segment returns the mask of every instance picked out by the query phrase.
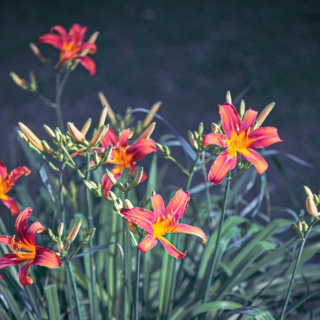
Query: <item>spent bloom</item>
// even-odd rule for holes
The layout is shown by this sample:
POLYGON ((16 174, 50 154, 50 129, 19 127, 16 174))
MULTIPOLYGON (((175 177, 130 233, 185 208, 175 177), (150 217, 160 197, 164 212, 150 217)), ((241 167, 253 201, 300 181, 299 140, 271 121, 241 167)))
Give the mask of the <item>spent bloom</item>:
MULTIPOLYGON (((213 164, 208 175, 208 180, 216 184, 220 184, 225 176, 234 168, 237 162, 237 153, 241 154, 245 159, 254 165, 258 173, 261 174, 266 171, 268 164, 260 154, 251 148, 264 148, 274 143, 281 142, 277 132, 277 129, 273 127, 259 127, 264 119, 259 116, 258 124, 256 124, 257 111, 249 109, 245 115, 242 122, 238 113, 233 105, 227 102, 219 106, 222 126, 225 134, 214 133, 206 134, 203 139, 203 146, 214 145, 218 145, 227 149, 221 152, 213 164)), ((267 107, 263 112, 263 114, 268 113, 267 107)))
POLYGON ((51 34, 46 34, 40 37, 39 38, 39 43, 47 43, 52 45, 61 51, 59 60, 55 67, 56 68, 62 63, 66 65, 68 61, 73 60, 79 60, 82 66, 89 71, 91 76, 96 73, 96 67, 95 63, 91 58, 86 56, 86 53, 94 54, 97 50, 96 45, 90 41, 83 43, 84 37, 88 27, 82 27, 78 24, 74 24, 68 33, 63 27, 58 25, 54 26, 50 29, 51 34), (52 32, 55 31, 60 34, 59 35, 52 32))
POLYGON ((33 283, 33 280, 26 274, 31 264, 43 266, 51 269, 60 267, 61 261, 58 255, 50 250, 42 247, 35 244, 35 238, 36 234, 44 231, 46 229, 38 222, 34 222, 28 229, 27 222, 32 210, 31 208, 27 208, 20 213, 16 220, 15 226, 16 234, 12 237, 4 236, 0 236, 0 243, 8 246, 12 253, 4 255, 0 260, 0 269, 6 267, 6 266, 17 265, 27 262, 20 270, 18 275, 20 283, 24 286, 26 286, 33 283))
POLYGON ((190 197, 188 192, 183 192, 181 188, 170 201, 166 209, 162 197, 158 194, 151 196, 152 205, 154 212, 141 208, 121 209, 120 213, 130 222, 135 224, 147 232, 147 236, 140 243, 137 248, 144 253, 148 252, 150 250, 156 245, 159 240, 169 254, 179 260, 186 256, 187 251, 184 253, 181 252, 164 237, 167 233, 182 233, 195 235, 203 239, 203 243, 206 241, 206 237, 203 231, 197 227, 179 223, 179 220, 182 218, 186 211, 190 197))
POLYGON ((0 160, 0 199, 11 211, 12 216, 13 216, 19 213, 19 209, 17 203, 10 197, 6 194, 14 185, 17 180, 23 175, 27 175, 31 172, 28 168, 24 166, 20 166, 11 171, 8 175, 7 173, 7 169, 4 163, 0 160))

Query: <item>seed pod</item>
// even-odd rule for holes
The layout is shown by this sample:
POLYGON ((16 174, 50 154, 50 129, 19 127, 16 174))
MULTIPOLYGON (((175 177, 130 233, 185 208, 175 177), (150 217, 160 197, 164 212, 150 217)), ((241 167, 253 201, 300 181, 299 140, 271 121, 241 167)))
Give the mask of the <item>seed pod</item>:
POLYGON ((46 151, 46 150, 41 141, 28 127, 23 124, 24 123, 19 122, 19 125, 22 131, 26 136, 31 143, 37 148, 42 151, 46 151))
POLYGON ((92 120, 93 119, 89 118, 84 125, 81 130, 81 133, 85 136, 87 133, 91 125, 92 120))
POLYGON ((75 224, 69 234, 67 238, 67 240, 74 241, 77 236, 81 226, 82 220, 83 219, 79 219, 75 224))
POLYGON ((260 127, 267 117, 274 107, 275 105, 274 101, 273 103, 271 103, 266 107, 265 108, 260 114, 257 119, 257 124, 253 127, 256 129, 260 127))
POLYGON ((85 137, 82 132, 81 132, 70 122, 69 121, 67 125, 71 136, 75 142, 82 143, 86 142, 85 141, 85 137))
POLYGON ((232 100, 230 91, 227 91, 226 98, 226 102, 230 104, 232 104, 232 100))

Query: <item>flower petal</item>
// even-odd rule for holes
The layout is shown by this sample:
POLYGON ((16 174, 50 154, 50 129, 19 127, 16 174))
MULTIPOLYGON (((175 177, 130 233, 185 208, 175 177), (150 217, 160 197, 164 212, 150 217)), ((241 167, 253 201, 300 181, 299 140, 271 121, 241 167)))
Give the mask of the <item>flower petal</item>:
POLYGON ((13 265, 18 265, 27 261, 29 260, 27 260, 22 258, 14 254, 4 254, 0 259, 0 269, 4 267, 10 266, 13 265))
POLYGON ((173 245, 165 238, 161 236, 158 238, 164 247, 168 254, 169 254, 179 260, 180 260, 185 257, 185 256, 187 252, 186 250, 185 253, 180 252, 177 248, 173 245))
POLYGON ((266 161, 259 153, 252 149, 247 149, 251 154, 251 155, 246 154, 248 153, 244 153, 240 152, 242 156, 254 165, 258 173, 261 174, 266 171, 267 167, 268 169, 268 164, 266 161))
MULTIPOLYGON (((112 199, 109 195, 109 192, 113 186, 112 182, 111 182, 106 174, 104 174, 101 184, 103 189, 104 189, 105 195, 109 200, 113 200, 112 199)), ((111 172, 114 176, 117 181, 121 176, 123 168, 120 166, 115 166, 111 171, 111 172)))
POLYGON ((157 194, 155 195, 150 197, 154 213, 157 218, 160 216, 163 216, 165 213, 165 206, 162 198, 161 195, 157 194))
POLYGON ((151 235, 153 234, 148 234, 139 244, 137 247, 141 252, 145 253, 152 249, 157 243, 159 241, 151 235))
POLYGON ((89 57, 85 56, 77 56, 72 59, 77 60, 79 60, 82 66, 90 72, 90 76, 93 76, 96 72, 96 65, 94 61, 89 57))
POLYGON ((214 145, 218 145, 222 147, 226 148, 229 146, 225 143, 228 139, 225 135, 213 133, 209 133, 209 134, 204 135, 203 140, 203 145, 205 146, 214 145))
POLYGON ((185 224, 181 224, 180 222, 174 231, 170 232, 171 233, 180 233, 191 234, 199 237, 202 238, 204 244, 205 241, 206 243, 206 236, 204 232, 199 228, 194 226, 192 226, 185 224))
POLYGON ((16 232, 16 234, 20 240, 24 243, 29 244, 27 241, 27 227, 28 229, 27 223, 28 219, 31 214, 32 210, 31 208, 26 208, 25 210, 20 213, 16 220, 15 226, 16 232))
POLYGON ((118 142, 118 140, 117 136, 112 128, 109 126, 108 130, 102 138, 100 142, 101 142, 102 147, 106 148, 111 145, 116 146, 118 142))
POLYGON ((89 53, 92 54, 96 53, 97 52, 97 48, 95 44, 93 43, 85 42, 87 43, 83 43, 79 48, 79 51, 82 51, 86 49, 90 49, 89 53))
POLYGON ((32 172, 25 166, 20 166, 14 169, 13 169, 9 175, 12 175, 11 179, 11 183, 15 183, 22 175, 28 175, 32 172))
POLYGON ((257 129, 253 131, 248 135, 249 141, 247 147, 254 148, 263 148, 268 146, 274 143, 281 142, 283 141, 279 138, 277 131, 277 129, 273 127, 263 127, 257 129))
POLYGON ((3 179, 5 179, 7 175, 7 169, 4 163, 0 160, 0 177, 3 179))
POLYGON ((219 105, 222 125, 222 127, 228 139, 230 139, 232 132, 233 131, 234 131, 238 132, 240 128, 241 124, 240 116, 233 105, 228 103, 224 103, 223 105, 219 105))
POLYGON ((37 233, 40 233, 44 231, 45 229, 46 228, 42 226, 40 222, 34 222, 29 228, 29 229, 27 233, 27 241, 31 244, 35 246, 35 237, 37 233))
POLYGON ((168 217, 168 215, 172 215, 175 219, 177 221, 178 221, 182 218, 185 213, 187 209, 188 203, 190 199, 190 197, 189 192, 183 192, 182 189, 181 189, 176 192, 175 196, 171 199, 166 209, 165 210, 165 217, 168 217))
POLYGON ((249 109, 246 114, 244 118, 242 124, 241 122, 241 127, 240 131, 244 130, 247 131, 248 131, 249 128, 253 129, 258 112, 251 109, 249 109))
POLYGON ((214 162, 209 172, 208 179, 210 182, 214 182, 216 185, 221 183, 224 178, 229 172, 231 170, 235 167, 236 163, 236 156, 230 156, 227 149, 219 154, 217 158, 214 162))
POLYGON ((33 281, 31 277, 27 276, 28 269, 32 263, 32 260, 29 262, 20 269, 18 276, 20 283, 24 286, 25 286, 29 285, 33 283, 33 281))
POLYGON ((60 50, 62 50, 63 44, 62 39, 59 35, 53 34, 46 34, 40 37, 39 38, 39 44, 44 43, 50 44, 51 45, 60 50))
POLYGON ((59 25, 55 25, 57 26, 53 26, 50 30, 50 32, 51 32, 55 31, 59 33, 63 42, 66 42, 67 40, 67 33, 66 29, 59 25))
POLYGON ((122 147, 126 148, 128 145, 129 139, 132 137, 133 133, 132 131, 125 129, 123 131, 122 129, 119 140, 119 145, 122 147))
POLYGON ((17 215, 20 211, 18 206, 16 202, 10 197, 5 194, 0 194, 0 199, 4 204, 5 205, 10 209, 11 213, 12 216, 17 215))
POLYGON ((154 140, 150 139, 144 139, 136 142, 127 149, 127 154, 133 155, 132 156, 132 162, 140 161, 142 159, 148 154, 152 152, 156 152, 157 150, 154 140))
POLYGON ((156 220, 155 214, 152 212, 148 210, 137 207, 137 208, 128 209, 124 209, 124 208, 120 210, 121 215, 123 215, 128 221, 136 224, 141 228, 149 233, 153 234, 153 229, 152 225, 156 220))
POLYGON ((33 261, 33 264, 43 266, 51 269, 58 268, 60 267, 61 263, 61 261, 58 255, 54 252, 46 248, 40 247, 42 246, 37 246, 36 249, 36 255, 33 261))

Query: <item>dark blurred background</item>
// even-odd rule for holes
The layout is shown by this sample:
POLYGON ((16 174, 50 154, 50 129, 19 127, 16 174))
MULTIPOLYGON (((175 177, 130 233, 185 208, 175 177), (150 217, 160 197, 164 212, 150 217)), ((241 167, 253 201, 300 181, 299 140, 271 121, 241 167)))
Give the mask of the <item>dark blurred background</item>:
MULTIPOLYGON (((102 89, 115 112, 123 114, 128 106, 149 108, 158 100, 164 101, 159 114, 171 122, 186 139, 188 129, 196 130, 200 121, 204 122, 206 133, 210 131, 210 123, 219 121, 218 104, 224 103, 226 91, 230 90, 234 98, 251 84, 250 90, 243 97, 247 107, 260 111, 271 102, 276 102, 276 106, 264 124, 277 127, 280 135, 284 142, 271 147, 294 155, 315 165, 314 169, 301 166, 284 157, 279 157, 296 195, 302 206, 305 197, 302 186, 307 183, 316 193, 320 185, 318 177, 320 149, 318 143, 320 135, 319 114, 319 104, 320 1, 254 1, 171 1, 97 1, 29 1, 1 1, 0 97, 1 123, 0 158, 9 162, 9 133, 21 120, 43 139, 48 137, 41 125, 57 126, 54 110, 46 106, 31 93, 19 89, 9 78, 9 72, 14 71, 21 77, 27 79, 29 71, 35 71, 40 92, 53 100, 55 89, 53 76, 37 60, 29 49, 29 42, 37 43, 38 37, 48 32, 53 25, 63 25, 68 31, 75 22, 88 27, 86 39, 95 31, 101 31, 97 42, 98 52, 91 56, 97 64, 97 74, 90 78, 88 71, 80 67, 70 76, 62 100, 64 122, 74 121, 80 128, 88 117, 98 120, 101 108, 97 93, 102 89)), ((272 205, 293 207, 284 182, 269 158, 270 167, 268 178, 272 191, 272 205)), ((51 56, 54 64, 58 59, 59 51, 46 43, 38 46, 45 56, 51 56)), ((160 125, 156 129, 154 136, 157 140, 165 131, 165 127, 160 125)), ((174 182, 181 187, 185 185, 185 177, 180 174, 181 181, 174 182)))

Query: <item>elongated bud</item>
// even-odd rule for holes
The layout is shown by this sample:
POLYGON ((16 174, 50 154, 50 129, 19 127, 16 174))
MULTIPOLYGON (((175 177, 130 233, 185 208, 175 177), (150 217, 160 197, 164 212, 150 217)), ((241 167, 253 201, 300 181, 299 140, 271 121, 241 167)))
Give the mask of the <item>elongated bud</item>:
POLYGON ((82 132, 81 132, 70 122, 68 122, 67 126, 71 136, 75 142, 82 143, 86 142, 85 141, 85 137, 82 132))
POLYGON ((116 186, 118 185, 118 182, 111 172, 107 169, 106 168, 106 172, 107 176, 112 184, 116 186))
POLYGON ((136 140, 136 142, 143 139, 149 139, 154 130, 154 129, 156 125, 156 123, 154 122, 150 124, 142 133, 136 140))
POLYGON ((53 240, 57 242, 57 237, 55 236, 50 228, 48 228, 48 233, 50 238, 53 240))
MULTIPOLYGON (((149 115, 148 113, 143 123, 143 126, 144 128, 148 126, 151 122, 154 117, 154 115, 150 113, 149 115)), ((162 103, 161 101, 160 101, 156 103, 151 107, 150 111, 154 113, 158 113, 157 112, 159 109, 162 103)))
POLYGON ((132 182, 130 188, 131 189, 138 185, 139 184, 141 179, 143 175, 143 168, 138 166, 134 171, 133 173, 133 177, 134 177, 132 182))
POLYGON ((67 240, 63 240, 64 246, 64 250, 68 250, 70 248, 71 242, 70 240, 65 241, 67 240))
POLYGON ((89 143, 88 148, 91 148, 98 144, 103 136, 105 134, 106 130, 107 127, 103 125, 104 126, 102 126, 97 130, 92 139, 89 143))
POLYGON ((232 100, 230 91, 227 91, 226 98, 226 102, 230 104, 232 104, 232 100))
POLYGON ((82 223, 82 219, 79 219, 75 224, 72 229, 67 238, 67 240, 72 241, 70 242, 74 241, 77 236, 80 229, 82 223))
POLYGON ((135 234, 140 234, 138 229, 137 226, 138 225, 133 224, 135 223, 130 222, 126 219, 124 217, 124 221, 126 225, 131 232, 135 234))
POLYGON ((302 224, 299 220, 297 223, 297 228, 299 232, 303 232, 303 229, 302 224))
POLYGON ((58 253, 59 251, 60 256, 63 256, 65 251, 64 249, 64 245, 62 241, 61 240, 60 238, 57 243, 58 253))
POLYGON ((60 223, 58 227, 58 231, 57 234, 58 238, 61 238, 63 234, 64 227, 64 223, 60 223))
POLYGON ((257 123, 255 127, 255 129, 259 128, 265 120, 273 108, 274 108, 275 104, 274 101, 273 103, 271 103, 266 107, 265 108, 260 114, 257 119, 257 123))
POLYGON ((55 134, 51 128, 49 126, 45 125, 43 126, 46 131, 51 138, 55 138, 55 134))
POLYGON ((110 120, 113 125, 117 123, 115 115, 106 98, 103 93, 104 92, 100 92, 102 91, 98 92, 98 95, 101 102, 102 106, 106 106, 108 107, 108 111, 107 116, 108 116, 110 120))
POLYGON ((242 119, 245 114, 245 104, 244 100, 241 100, 240 107, 240 116, 242 119))
POLYGON ((98 165, 100 161, 99 158, 98 154, 95 150, 93 154, 93 160, 96 165, 98 165))
POLYGON ((316 205, 318 205, 320 201, 319 197, 315 194, 314 193, 313 198, 314 200, 316 205))
POLYGON ((15 72, 10 72, 10 74, 9 74, 14 82, 21 88, 24 90, 29 90, 29 85, 25 80, 20 78, 15 72))
MULTIPOLYGON (((88 41, 90 43, 95 43, 95 42, 97 39, 99 35, 99 32, 97 31, 93 33, 90 37, 88 41)), ((82 51, 80 55, 81 56, 86 56, 90 51, 90 49, 86 49, 82 51)))
POLYGON ((31 143, 40 150, 42 151, 46 151, 46 150, 41 141, 28 127, 23 124, 24 123, 19 122, 19 125, 22 131, 26 136, 31 143))
POLYGON ((198 132, 197 131, 193 131, 195 132, 193 133, 196 140, 199 140, 200 136, 198 132))
POLYGON ((109 196, 113 199, 111 200, 116 201, 118 199, 116 195, 111 191, 109 191, 109 196))
POLYGON ((87 133, 90 127, 92 120, 90 117, 86 122, 81 130, 81 133, 85 136, 87 133))
POLYGON ((202 136, 203 134, 204 126, 202 122, 200 122, 198 130, 199 135, 202 136))
POLYGON ((24 142, 28 144, 29 142, 28 138, 26 136, 22 131, 18 130, 18 133, 20 137, 24 142))
POLYGON ((315 204, 313 197, 307 197, 306 202, 306 207, 307 211, 311 216, 318 217, 319 215, 319 213, 315 204))
POLYGON ((130 209, 134 208, 134 207, 130 200, 129 199, 125 199, 125 207, 126 209, 130 209))
POLYGON ((45 140, 42 140, 42 144, 45 149, 46 152, 50 154, 51 154, 53 150, 45 140))
POLYGON ((106 116, 107 118, 108 109, 108 105, 105 105, 102 110, 99 121, 98 128, 99 128, 105 124, 106 116))
POLYGON ((164 147, 159 143, 155 142, 157 149, 158 149, 163 152, 164 152, 164 147))
POLYGON ((309 226, 308 225, 306 222, 302 222, 302 224, 303 232, 309 231, 308 230, 309 226))
POLYGON ((88 228, 85 228, 82 233, 82 236, 85 237, 87 236, 88 232, 88 228))
POLYGON ((193 134, 189 129, 188 131, 188 137, 191 145, 193 149, 198 150, 198 144, 193 134))
POLYGON ((37 91, 37 87, 36 78, 34 72, 30 72, 29 75, 30 82, 29 86, 29 90, 33 92, 37 91))
POLYGON ((102 164, 106 163, 110 158, 110 157, 112 153, 112 148, 113 146, 111 145, 107 148, 106 148, 103 154, 101 161, 102 164))
POLYGON ((96 229, 97 228, 93 228, 89 233, 90 239, 92 239, 95 233, 96 229))
POLYGON ((83 181, 86 187, 91 191, 95 188, 93 186, 89 181, 85 180, 83 181))
POLYGON ((220 128, 217 124, 213 123, 211 124, 212 132, 215 133, 219 133, 219 130, 220 128))
POLYGON ((301 223, 305 222, 304 217, 301 215, 299 215, 299 220, 301 223))
POLYGON ((165 157, 170 157, 171 152, 170 151, 169 147, 167 146, 162 147, 164 148, 164 153, 165 157))
POLYGON ((313 197, 313 194, 310 188, 306 186, 304 186, 304 189, 308 197, 313 197))
POLYGON ((62 142, 62 135, 60 129, 57 127, 54 132, 55 132, 55 138, 58 144, 61 144, 62 142))
POLYGON ((40 51, 37 46, 33 43, 30 43, 29 46, 31 50, 37 58, 40 58, 42 56, 40 51))

